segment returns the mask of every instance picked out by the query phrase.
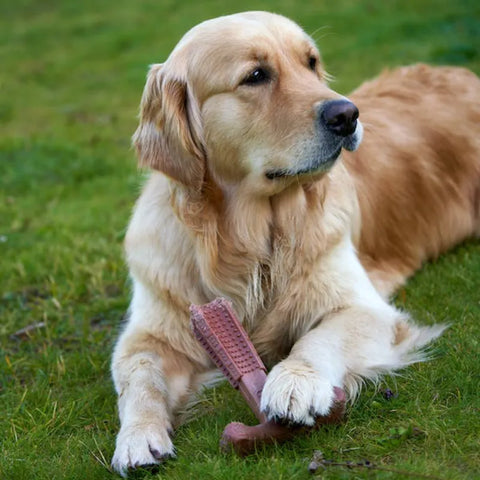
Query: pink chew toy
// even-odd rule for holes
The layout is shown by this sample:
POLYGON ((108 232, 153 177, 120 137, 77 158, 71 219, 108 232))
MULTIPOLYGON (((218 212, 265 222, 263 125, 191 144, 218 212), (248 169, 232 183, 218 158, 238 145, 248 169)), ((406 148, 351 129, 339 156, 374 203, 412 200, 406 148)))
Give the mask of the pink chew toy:
MULTIPOLYGON (((300 432, 308 430, 308 427, 289 426, 270 421, 266 417, 260 410, 260 399, 262 390, 266 380, 266 369, 245 331, 237 319, 230 302, 221 297, 203 306, 192 305, 190 308, 193 333, 203 346, 213 361, 222 371, 233 387, 239 390, 260 422, 257 426, 248 426, 238 422, 234 422, 227 425, 224 431, 220 442, 222 449, 227 450, 231 449, 240 455, 246 455, 252 452, 259 445, 287 440, 300 432)), ((328 416, 317 417, 316 427, 327 424, 339 423, 343 419, 345 408, 345 393, 341 388, 335 387, 335 402, 328 416)))

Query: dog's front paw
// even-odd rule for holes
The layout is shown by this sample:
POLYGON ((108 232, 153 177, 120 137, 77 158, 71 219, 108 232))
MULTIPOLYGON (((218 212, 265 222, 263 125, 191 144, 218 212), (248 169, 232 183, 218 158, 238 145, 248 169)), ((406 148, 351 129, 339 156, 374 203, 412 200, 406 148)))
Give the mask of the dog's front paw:
POLYGON ((112 468, 125 478, 129 469, 157 465, 168 458, 175 456, 174 448, 167 429, 159 425, 150 423, 148 424, 138 424, 122 427, 117 438, 116 447, 112 462, 112 468))
POLYGON ((317 416, 327 415, 335 400, 334 386, 306 363, 301 361, 286 359, 274 367, 269 374, 262 393, 261 404, 261 409, 267 416, 269 420, 279 421, 297 425, 314 425, 317 416))

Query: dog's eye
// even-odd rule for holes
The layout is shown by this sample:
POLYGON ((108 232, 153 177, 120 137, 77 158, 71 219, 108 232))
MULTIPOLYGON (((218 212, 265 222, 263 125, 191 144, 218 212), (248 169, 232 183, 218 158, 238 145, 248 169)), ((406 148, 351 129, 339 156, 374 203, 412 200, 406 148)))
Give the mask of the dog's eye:
POLYGON ((271 77, 269 72, 263 68, 257 68, 246 77, 244 79, 241 83, 241 85, 257 85, 265 83, 269 81, 271 77))
POLYGON ((311 56, 309 59, 309 67, 312 71, 316 71, 317 63, 317 59, 315 57, 311 56))

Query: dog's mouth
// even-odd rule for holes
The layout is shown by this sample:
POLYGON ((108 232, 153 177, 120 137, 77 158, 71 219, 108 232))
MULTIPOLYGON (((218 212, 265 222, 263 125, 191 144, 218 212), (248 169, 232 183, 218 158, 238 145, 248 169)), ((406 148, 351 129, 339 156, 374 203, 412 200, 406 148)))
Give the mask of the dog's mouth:
POLYGON ((303 175, 308 174, 317 173, 329 170, 331 166, 335 163, 341 152, 341 146, 330 156, 326 158, 318 159, 315 161, 310 163, 308 166, 297 169, 279 169, 275 170, 267 171, 265 175, 270 180, 286 177, 290 177, 303 175))

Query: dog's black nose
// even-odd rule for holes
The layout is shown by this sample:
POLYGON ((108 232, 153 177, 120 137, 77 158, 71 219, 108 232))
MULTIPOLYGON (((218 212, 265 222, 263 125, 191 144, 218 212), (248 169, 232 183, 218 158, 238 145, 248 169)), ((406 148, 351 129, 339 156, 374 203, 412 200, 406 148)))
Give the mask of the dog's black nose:
POLYGON ((356 128, 359 111, 357 107, 351 102, 347 100, 334 100, 324 103, 321 112, 321 119, 326 128, 337 135, 345 137, 354 133, 356 128))

